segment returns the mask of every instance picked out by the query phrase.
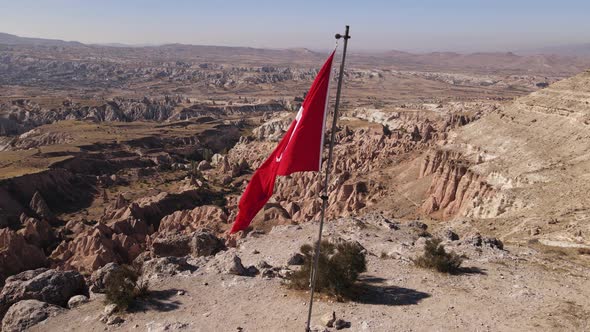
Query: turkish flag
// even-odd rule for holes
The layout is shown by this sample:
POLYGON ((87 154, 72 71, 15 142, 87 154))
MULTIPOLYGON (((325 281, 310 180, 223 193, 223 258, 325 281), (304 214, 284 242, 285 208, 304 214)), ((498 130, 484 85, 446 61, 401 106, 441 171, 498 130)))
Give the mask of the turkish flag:
POLYGON ((330 75, 335 50, 329 57, 319 72, 294 120, 278 145, 268 158, 255 172, 247 186, 239 202, 239 212, 230 232, 234 233, 247 228, 257 213, 261 210, 272 195, 277 175, 289 175, 295 172, 308 171, 321 171, 321 158, 324 135, 324 129, 327 110, 330 75))

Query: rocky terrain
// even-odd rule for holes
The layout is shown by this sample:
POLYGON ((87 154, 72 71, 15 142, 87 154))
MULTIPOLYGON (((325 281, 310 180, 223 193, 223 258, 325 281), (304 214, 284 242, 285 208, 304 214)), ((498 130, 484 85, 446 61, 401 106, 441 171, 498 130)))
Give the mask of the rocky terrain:
POLYGON ((432 184, 429 190, 430 197, 424 208, 426 213, 442 212, 443 217, 457 214, 493 223, 496 230, 502 232, 503 237, 522 241, 531 237, 543 243, 560 246, 587 248, 590 241, 588 229, 589 213, 587 196, 583 194, 590 189, 587 177, 590 166, 588 160, 590 145, 589 127, 590 123, 589 71, 554 84, 549 87, 517 100, 501 111, 485 117, 470 126, 461 128, 446 144, 425 157, 420 176, 425 177, 432 176, 432 184))
MULTIPOLYGON (((326 236, 359 241, 368 251, 368 271, 362 277, 362 291, 356 301, 339 302, 327 299, 316 302, 311 325, 318 331, 326 330, 324 317, 334 311, 338 318, 350 323, 349 331, 383 331, 476 330, 483 331, 564 330, 584 330, 589 328, 587 318, 588 265, 571 264, 561 259, 549 258, 540 250, 517 246, 499 246, 476 234, 459 232, 458 240, 447 239, 447 247, 468 256, 465 273, 458 276, 443 276, 415 267, 410 259, 420 253, 424 238, 419 237, 420 223, 399 222, 379 214, 356 218, 342 218, 328 223, 326 236)), ((304 329, 307 310, 308 294, 289 290, 283 284, 283 276, 299 266, 287 264, 301 244, 308 243, 316 237, 317 223, 305 223, 299 226, 277 226, 267 234, 254 234, 238 242, 238 248, 202 259, 189 256, 186 260, 187 265, 158 261, 160 273, 149 272, 153 296, 139 302, 138 307, 130 313, 119 316, 124 322, 108 326, 98 320, 104 313, 103 295, 91 293, 90 302, 49 319, 35 327, 35 331, 60 329, 68 331, 102 331, 107 326, 109 330, 190 331, 245 330, 295 331, 304 329), (254 266, 260 271, 260 275, 249 275, 246 266, 254 266), (232 259, 236 255, 241 259, 239 265, 232 259)), ((462 224, 460 230, 475 229, 474 225, 462 224)))
MULTIPOLYGON (((302 172, 278 179, 274 195, 248 231, 231 236, 226 233, 237 212, 237 202, 253 172, 274 147, 291 122, 324 55, 306 50, 267 50, 179 45, 138 48, 119 48, 53 41, 40 45, 0 38, 0 270, 2 331, 35 330, 265 330, 297 330, 303 328, 308 294, 287 289, 283 284, 288 275, 299 268, 296 253, 301 245, 313 241, 321 204, 319 175, 302 172), (150 283, 149 295, 124 314, 104 305, 105 277, 127 263, 139 267, 150 283)), ((353 331, 430 330, 587 330, 590 235, 589 178, 590 72, 581 72, 588 62, 583 58, 502 54, 388 54, 353 54, 345 76, 344 101, 337 131, 327 217, 327 238, 358 241, 368 253, 368 271, 361 276, 358 298, 343 302, 320 296, 313 322, 316 330, 325 331, 324 317, 335 311, 342 327, 353 331), (460 275, 446 276, 416 267, 413 262, 430 236, 442 237, 447 248, 467 257, 460 275)))

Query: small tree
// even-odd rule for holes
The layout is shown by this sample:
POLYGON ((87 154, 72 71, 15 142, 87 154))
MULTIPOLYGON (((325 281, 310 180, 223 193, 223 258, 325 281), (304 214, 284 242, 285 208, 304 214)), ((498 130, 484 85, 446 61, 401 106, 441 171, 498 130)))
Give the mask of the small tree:
POLYGON ((119 310, 126 310, 133 302, 137 298, 147 294, 148 290, 148 282, 140 277, 139 269, 125 265, 111 272, 105 281, 106 289, 106 301, 109 303, 116 304, 119 310))
POLYGON ((424 248, 424 254, 413 261, 418 267, 434 269, 443 273, 455 274, 459 272, 463 259, 464 258, 453 252, 446 252, 443 245, 441 244, 441 240, 437 238, 433 238, 426 241, 424 248))
MULTIPOLYGON (((339 298, 349 296, 351 289, 361 273, 366 271, 366 254, 364 248, 356 242, 348 242, 332 243, 328 241, 322 241, 321 245, 315 289, 319 292, 323 292, 339 298)), ((289 277, 290 283, 290 287, 296 289, 308 289, 313 265, 315 251, 313 250, 311 245, 306 244, 301 247, 301 252, 304 256, 304 264, 300 270, 295 272, 289 277)))

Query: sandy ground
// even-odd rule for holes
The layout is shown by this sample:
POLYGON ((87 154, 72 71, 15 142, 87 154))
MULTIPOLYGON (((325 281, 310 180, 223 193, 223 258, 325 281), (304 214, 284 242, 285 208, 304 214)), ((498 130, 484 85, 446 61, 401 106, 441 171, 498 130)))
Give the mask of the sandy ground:
MULTIPOLYGON (((318 325, 321 316, 334 310, 338 317, 351 322, 350 331, 590 331, 590 286, 588 265, 570 263, 565 256, 562 261, 545 261, 542 252, 526 247, 506 246, 505 250, 475 247, 460 241, 451 243, 446 247, 469 256, 464 265, 470 271, 454 277, 415 267, 409 259, 421 251, 421 242, 415 234, 415 230, 402 224, 401 230, 390 230, 378 225, 381 219, 373 216, 360 220, 344 219, 327 224, 325 235, 357 240, 368 250, 368 270, 363 276, 363 291, 357 300, 340 303, 323 298, 315 303, 312 325, 318 325), (386 253, 388 258, 381 258, 381 253, 386 253)), ((118 326, 108 326, 97 319, 104 309, 103 297, 97 296, 90 302, 35 326, 32 331, 162 331, 171 330, 204 331, 262 331, 304 331, 309 293, 288 290, 278 278, 265 280, 261 277, 248 277, 220 274, 211 268, 213 259, 193 272, 151 281, 151 298, 142 302, 134 312, 123 315, 125 322, 118 326)), ((298 250, 301 244, 311 242, 317 230, 317 222, 300 226, 278 226, 267 235, 246 238, 236 250, 246 267, 263 260, 274 266, 284 266, 290 255, 298 250)))

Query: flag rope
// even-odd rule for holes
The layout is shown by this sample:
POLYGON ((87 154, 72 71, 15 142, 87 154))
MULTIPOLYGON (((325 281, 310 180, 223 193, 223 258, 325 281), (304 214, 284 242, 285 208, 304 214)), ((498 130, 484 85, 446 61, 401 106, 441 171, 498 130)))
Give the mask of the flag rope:
POLYGON ((315 288, 317 280, 317 272, 319 260, 322 235, 324 220, 328 199, 328 187, 330 170, 332 166, 333 150, 337 125, 338 111, 341 93, 347 47, 347 43, 350 38, 349 31, 349 27, 347 24, 345 31, 345 35, 336 34, 335 38, 336 38, 337 43, 340 38, 344 38, 343 52, 338 81, 336 97, 332 122, 330 141, 327 164, 325 171, 325 175, 323 191, 320 197, 322 200, 322 206, 320 214, 320 223, 318 235, 318 239, 316 243, 314 255, 314 260, 311 274, 310 297, 306 327, 306 332, 310 332, 310 324, 312 312, 315 288))

